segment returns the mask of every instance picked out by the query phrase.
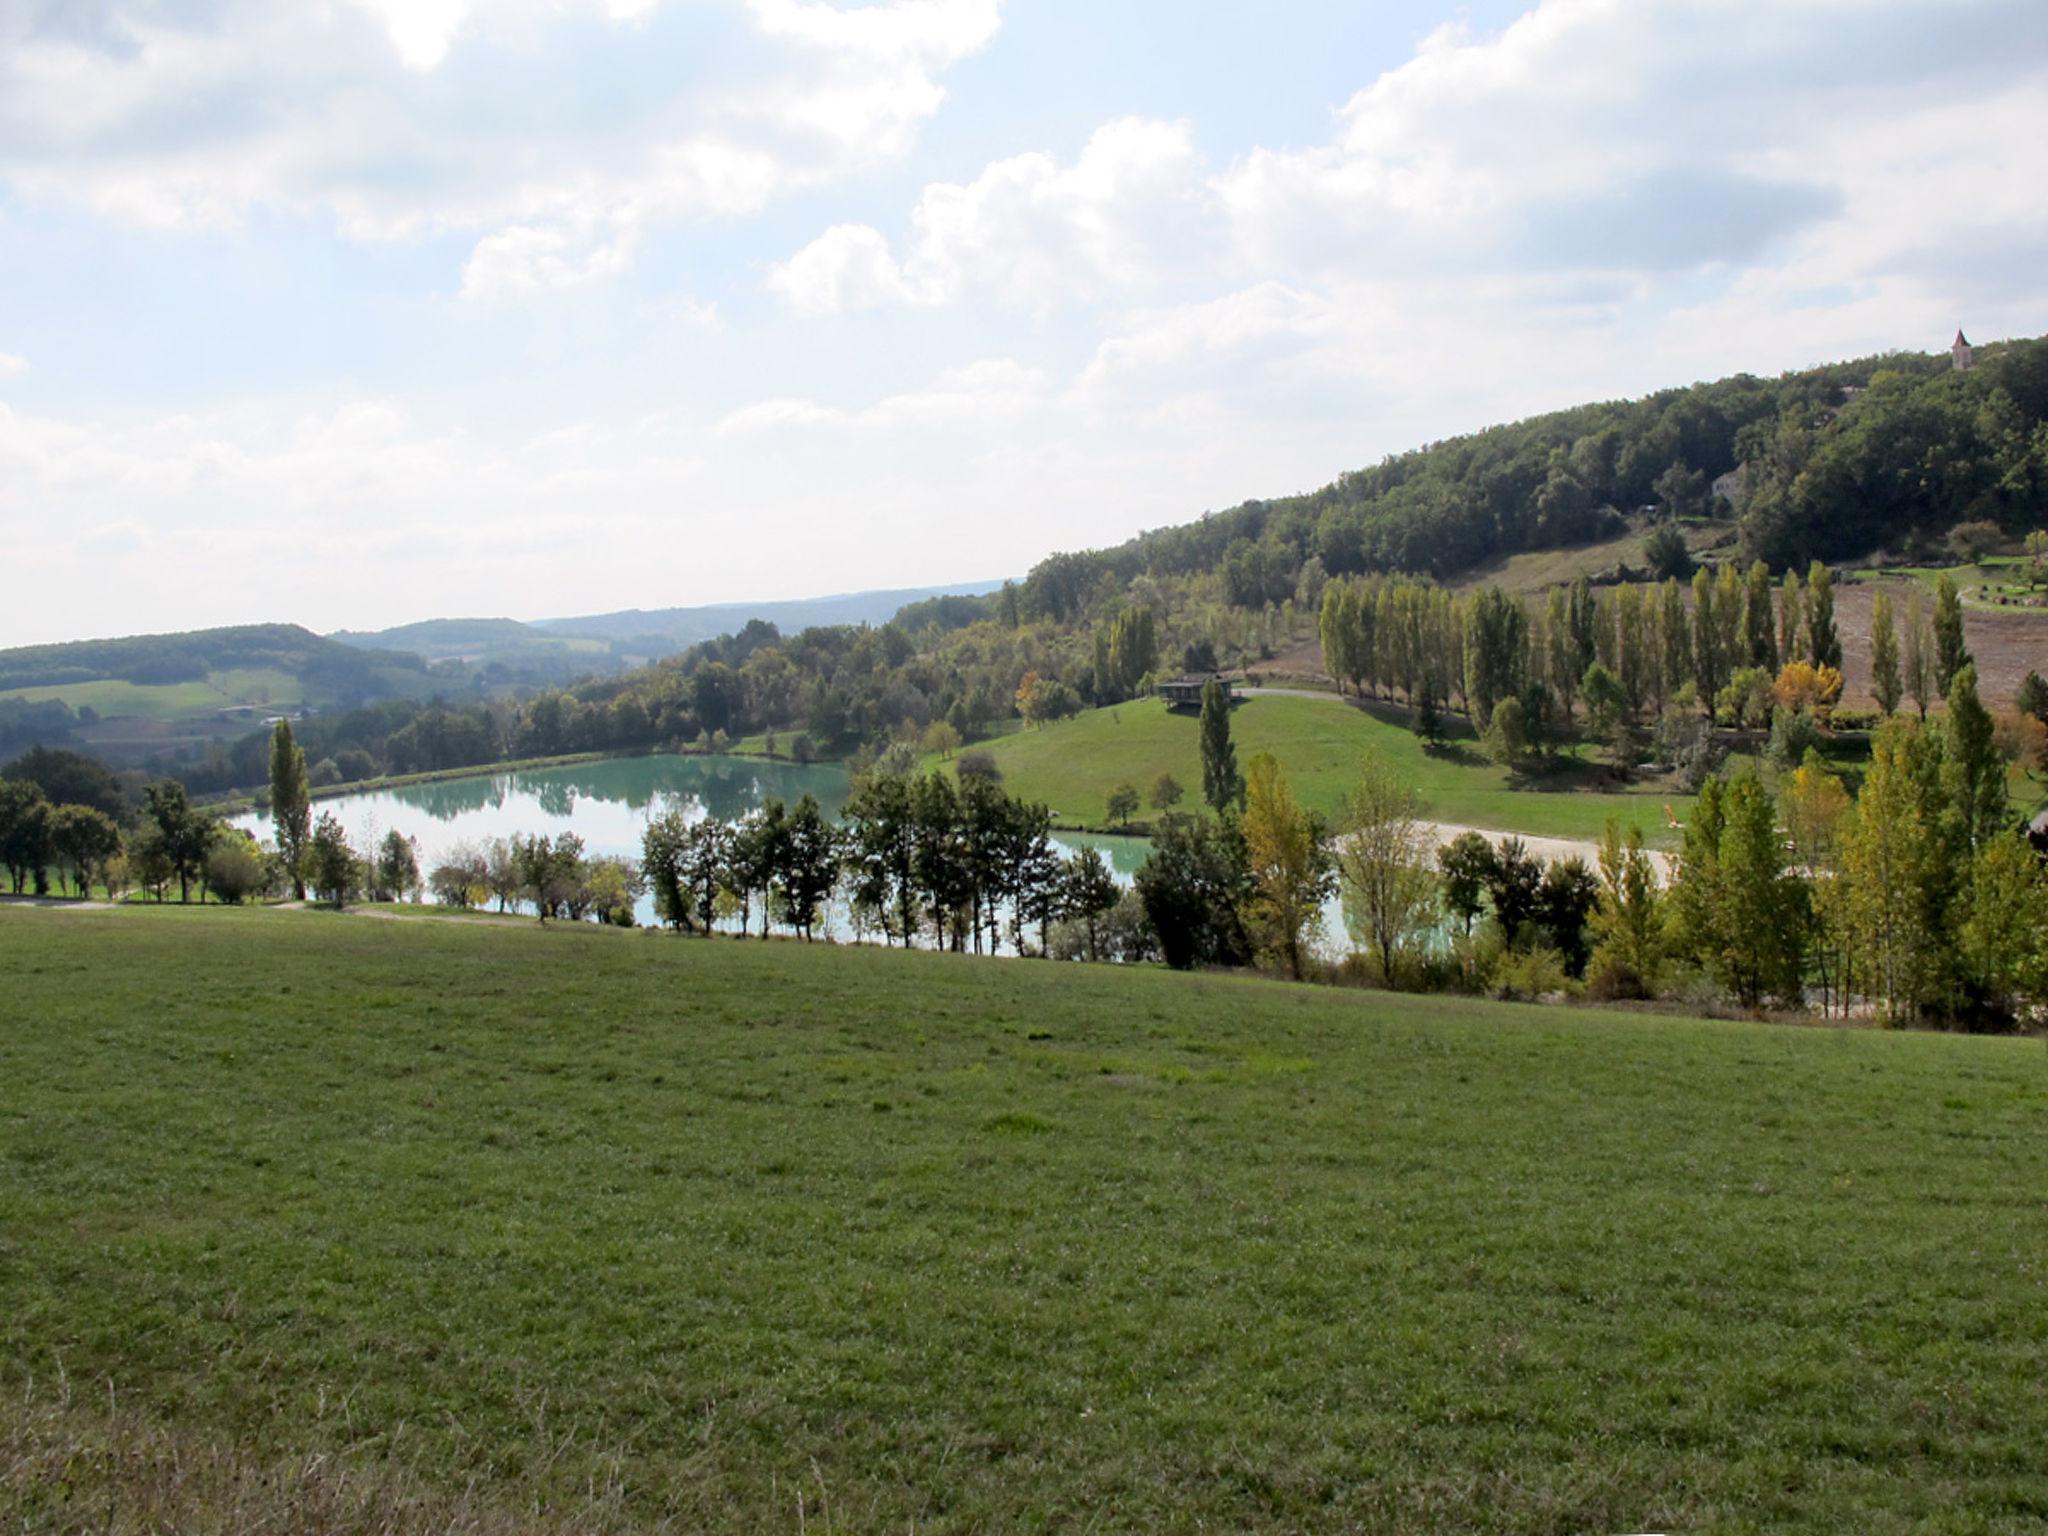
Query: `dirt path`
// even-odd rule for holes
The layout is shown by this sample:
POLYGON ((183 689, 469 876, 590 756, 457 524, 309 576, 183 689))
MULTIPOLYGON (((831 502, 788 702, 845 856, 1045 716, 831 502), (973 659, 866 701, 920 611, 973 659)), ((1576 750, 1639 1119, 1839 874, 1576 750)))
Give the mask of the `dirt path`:
MULTIPOLYGON (((1432 821, 1422 823, 1434 839, 1437 847, 1442 847, 1466 832, 1477 832, 1496 848, 1509 838, 1519 838, 1530 855, 1547 863, 1576 856, 1597 873, 1599 846, 1596 842, 1537 836, 1495 829, 1432 821)), ((1673 862, 1670 855, 1656 850, 1645 850, 1660 879, 1668 882, 1673 862)))

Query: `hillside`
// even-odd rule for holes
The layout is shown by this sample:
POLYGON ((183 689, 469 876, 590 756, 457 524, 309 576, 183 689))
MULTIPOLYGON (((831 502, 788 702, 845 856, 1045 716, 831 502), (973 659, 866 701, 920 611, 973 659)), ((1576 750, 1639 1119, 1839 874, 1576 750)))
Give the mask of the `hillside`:
POLYGON ((0 1520, 35 1528, 220 1529, 1158 1531, 2016 1530, 2048 1513, 2041 1195, 2048 1173, 2038 1041, 1770 1027, 1294 988, 1227 978, 861 949, 273 912, 53 913, 0 907, 0 971, 14 978, 1 1046, 0 1520))
POLYGON ((0 749, 13 750, 40 743, 78 745, 119 764, 246 734, 267 713, 427 696, 460 684, 460 677, 434 671, 416 655, 398 652, 372 655, 286 623, 31 646, 0 651, 0 749))
POLYGON ((1739 557, 1783 565, 1924 550, 1959 522, 1988 519, 2014 533, 2041 525, 2048 514, 2048 338, 1979 346, 1972 370, 1955 372, 1948 353, 1895 353, 1836 363, 1768 379, 1740 375, 1629 400, 1587 404, 1427 445, 1350 473, 1311 493, 1249 502, 1104 549, 1057 554, 1034 567, 1023 591, 1027 610, 1062 619, 1080 610, 1100 579, 1215 574, 1234 606, 1257 606, 1291 597, 1311 559, 1324 575, 1397 570, 1447 579, 1520 553, 1620 539, 1629 515, 1652 512, 1688 520, 1718 514, 1736 518, 1739 557), (1715 495, 1714 481, 1741 468, 1729 500, 1715 495))
MULTIPOLYGON (((1430 754, 1408 726, 1405 710, 1388 706, 1375 713, 1329 694, 1301 697, 1266 693, 1245 698, 1232 712, 1232 734, 1240 766, 1262 751, 1277 756, 1301 804, 1335 822, 1368 749, 1385 758, 1422 797, 1424 813, 1433 820, 1584 841, 1599 839, 1609 818, 1638 826, 1653 846, 1666 842, 1666 804, 1683 814, 1691 797, 1667 785, 1636 786, 1634 793, 1592 792, 1607 776, 1570 757, 1542 788, 1528 787, 1477 753, 1468 724, 1454 721, 1445 750, 1430 754)), ((1199 809, 1202 785, 1198 720, 1194 714, 1169 712, 1159 700, 1148 699, 1102 709, 979 744, 993 756, 1008 792, 1050 805, 1063 823, 1108 827, 1107 796, 1120 784, 1132 784, 1144 800, 1161 773, 1171 774, 1187 794, 1180 810, 1199 809)))

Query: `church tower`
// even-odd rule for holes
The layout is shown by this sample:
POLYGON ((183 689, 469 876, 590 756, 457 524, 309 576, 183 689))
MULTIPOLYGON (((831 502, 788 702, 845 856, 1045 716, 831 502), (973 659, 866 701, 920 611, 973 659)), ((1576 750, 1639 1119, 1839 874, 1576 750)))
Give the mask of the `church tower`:
POLYGON ((1971 370, 1974 366, 1974 351, 1963 332, 1959 329, 1951 348, 1953 369, 1958 372, 1971 370))

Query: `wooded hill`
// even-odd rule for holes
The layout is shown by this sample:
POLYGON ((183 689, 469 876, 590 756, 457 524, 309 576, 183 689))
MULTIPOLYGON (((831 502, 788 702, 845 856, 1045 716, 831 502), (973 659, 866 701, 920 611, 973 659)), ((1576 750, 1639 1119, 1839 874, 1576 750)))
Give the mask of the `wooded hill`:
POLYGON ((1327 576, 1401 571, 1444 578, 1516 552, 1586 543, 1621 531, 1627 512, 1693 517, 1714 512, 1713 481, 1743 467, 1741 490, 1720 511, 1738 517, 1743 561, 1760 557, 1774 568, 1858 559, 1885 550, 1911 555, 1958 523, 1989 520, 2014 533, 2041 525, 2048 512, 2048 340, 2025 340, 1979 347, 1970 370, 1958 372, 1949 354, 1891 353, 1764 379, 1746 375, 1538 416, 1398 454, 1305 495, 1253 501, 1102 550, 1054 554, 1033 569, 1020 594, 1026 613, 1065 620, 1080 612, 1102 581, 1219 572, 1232 605, 1252 608, 1293 596, 1310 560, 1327 576))

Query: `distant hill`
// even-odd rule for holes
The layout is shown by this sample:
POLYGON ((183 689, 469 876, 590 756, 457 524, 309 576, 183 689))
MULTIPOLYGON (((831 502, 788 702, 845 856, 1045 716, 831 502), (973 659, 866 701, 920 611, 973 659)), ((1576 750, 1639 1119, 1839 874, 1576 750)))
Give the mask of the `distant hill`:
POLYGON ((532 627, 552 634, 604 639, 620 654, 645 659, 681 651, 699 642, 737 631, 752 619, 770 623, 787 635, 810 627, 886 623, 902 608, 943 595, 979 595, 996 590, 1003 583, 997 579, 909 589, 881 589, 798 600, 745 602, 651 610, 632 609, 610 613, 539 621, 532 627))
POLYGON ((743 602, 649 610, 641 609, 523 622, 507 618, 434 619, 373 632, 339 631, 331 639, 358 649, 414 652, 430 661, 458 661, 484 670, 488 682, 499 683, 560 684, 677 654, 702 641, 737 632, 752 620, 770 623, 787 635, 809 627, 888 623, 902 608, 942 596, 983 594, 997 589, 1001 581, 979 581, 924 588, 865 591, 810 599, 743 602))
POLYGON ((396 650, 372 653, 327 639, 295 624, 268 624, 81 641, 0 650, 0 751, 42 744, 79 744, 114 762, 136 762, 161 753, 187 751, 247 731, 265 715, 459 691, 466 685, 463 671, 435 669, 415 653, 396 650))

